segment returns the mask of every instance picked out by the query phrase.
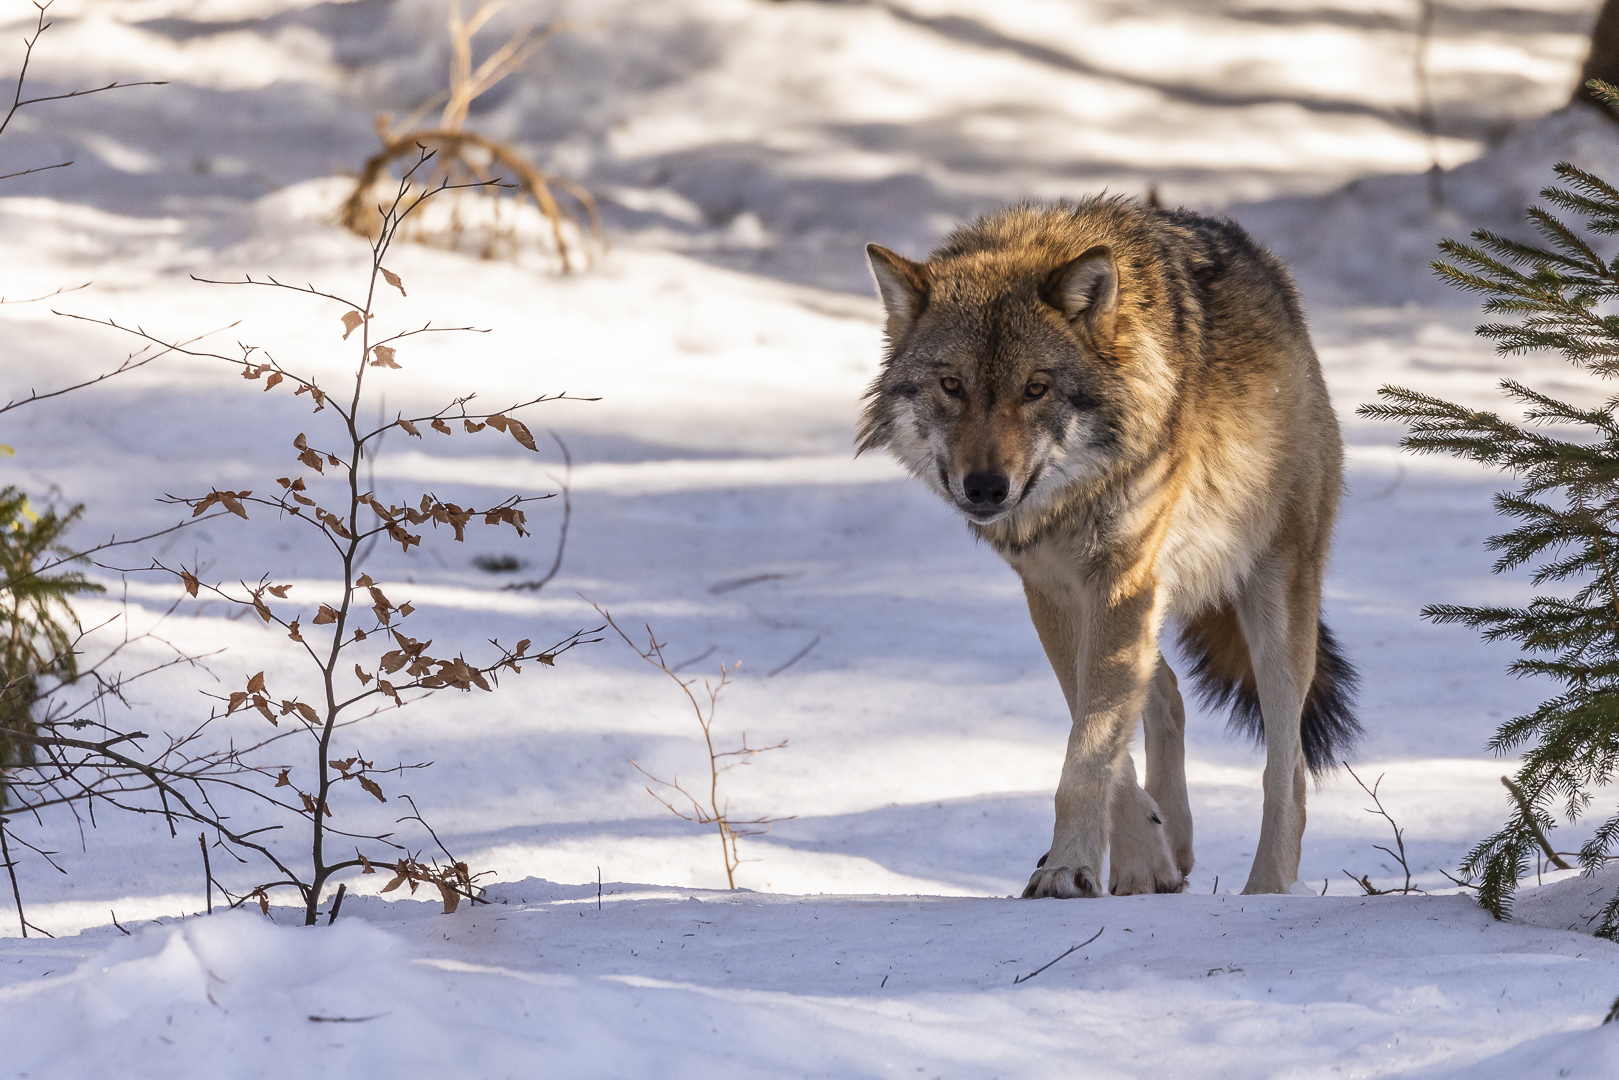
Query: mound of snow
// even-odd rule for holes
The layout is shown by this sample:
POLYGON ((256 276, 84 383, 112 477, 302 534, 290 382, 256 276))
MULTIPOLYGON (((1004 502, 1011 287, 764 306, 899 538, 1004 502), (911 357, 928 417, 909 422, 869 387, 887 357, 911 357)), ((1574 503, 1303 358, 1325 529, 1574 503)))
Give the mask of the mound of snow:
POLYGON ((1519 127, 1503 142, 1475 160, 1442 174, 1404 174, 1359 178, 1326 195, 1280 199, 1231 208, 1232 215, 1293 266, 1303 286, 1316 300, 1476 307, 1477 298, 1461 293, 1434 275, 1429 265, 1442 238, 1465 239, 1474 229, 1483 228, 1520 239, 1537 239, 1524 217, 1525 208, 1538 202, 1541 189, 1559 181, 1552 166, 1565 160, 1611 180, 1619 179, 1619 124, 1592 107, 1576 103, 1519 127))

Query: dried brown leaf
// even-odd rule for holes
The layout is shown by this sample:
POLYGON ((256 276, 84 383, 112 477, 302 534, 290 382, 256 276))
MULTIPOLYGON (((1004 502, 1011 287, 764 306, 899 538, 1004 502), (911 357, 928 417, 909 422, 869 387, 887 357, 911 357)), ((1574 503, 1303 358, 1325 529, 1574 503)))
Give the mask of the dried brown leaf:
POLYGON ((385 268, 379 267, 379 270, 387 283, 400 291, 402 296, 408 295, 406 292, 398 275, 395 274, 385 268))
POLYGON ((435 418, 431 424, 431 428, 445 434, 452 434, 452 429, 441 419, 435 418))
POLYGON ((537 446, 532 434, 525 424, 518 420, 509 419, 507 430, 523 447, 531 451, 537 451, 537 446))
POLYGON ((354 668, 356 676, 362 684, 362 686, 367 685, 371 681, 372 676, 364 671, 357 662, 354 668))
POLYGON ((420 432, 412 422, 408 420, 400 419, 398 422, 399 426, 408 434, 418 438, 422 437, 420 432))
POLYGON ((266 392, 283 381, 283 375, 279 372, 272 372, 266 380, 266 384, 264 388, 266 392))
POLYGON ((474 433, 482 430, 486 426, 482 423, 475 423, 469 418, 463 420, 465 430, 470 433, 474 433))
POLYGON ((180 573, 185 590, 190 596, 194 597, 198 596, 199 580, 195 575, 188 571, 182 569, 180 573))
POLYGON ((388 346, 379 344, 371 348, 374 358, 371 362, 371 367, 381 367, 399 370, 400 366, 394 361, 396 350, 388 346))
POLYGON ((461 894, 449 884, 442 882, 435 882, 441 893, 443 901, 445 914, 453 914, 457 909, 461 899, 461 894))
POLYGON ((249 693, 262 693, 265 688, 265 673, 261 671, 250 678, 247 684, 247 689, 249 693))
POLYGON ((360 775, 356 777, 362 788, 382 802, 386 804, 387 800, 380 786, 368 777, 363 775, 360 775))
POLYGON ((289 779, 290 767, 281 769, 276 782, 272 787, 292 786, 289 779))
POLYGON ((342 322, 345 328, 343 340, 347 339, 353 331, 363 324, 365 318, 358 310, 352 310, 342 315, 342 322))
POLYGON ((317 625, 322 625, 336 622, 338 617, 338 612, 334 609, 327 605, 322 604, 312 622, 317 625))

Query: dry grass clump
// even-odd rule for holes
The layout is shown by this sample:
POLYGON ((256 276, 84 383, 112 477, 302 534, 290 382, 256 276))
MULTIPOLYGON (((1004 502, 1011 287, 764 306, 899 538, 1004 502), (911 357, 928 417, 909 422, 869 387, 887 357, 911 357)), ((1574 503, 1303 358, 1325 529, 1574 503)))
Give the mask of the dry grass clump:
POLYGON ((431 174, 414 178, 423 190, 446 189, 430 208, 410 222, 399 238, 455 250, 470 250, 487 259, 514 258, 527 246, 554 253, 564 273, 591 262, 606 247, 595 198, 577 182, 542 171, 509 144, 463 129, 471 103, 521 67, 545 43, 570 27, 562 21, 540 29, 530 24, 515 31, 504 44, 475 68, 472 61, 472 39, 510 0, 483 0, 470 17, 463 17, 459 0, 451 0, 447 25, 452 45, 449 86, 396 126, 388 113, 378 117, 377 128, 384 147, 368 159, 340 213, 343 225, 358 235, 373 239, 381 228, 383 203, 394 194, 401 176, 427 151, 433 153, 431 174), (443 109, 436 127, 418 128, 423 118, 442 103, 443 109))

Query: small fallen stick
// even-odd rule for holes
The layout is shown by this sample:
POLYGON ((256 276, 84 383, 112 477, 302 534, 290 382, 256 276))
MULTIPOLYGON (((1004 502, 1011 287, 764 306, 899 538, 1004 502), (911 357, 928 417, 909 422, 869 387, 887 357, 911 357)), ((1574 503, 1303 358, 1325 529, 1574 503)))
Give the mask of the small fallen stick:
POLYGON ((1088 945, 1098 939, 1106 929, 1102 927, 1092 937, 1081 943, 1077 944, 1044 965, 1027 975, 1014 977, 1014 985, 1030 980, 1074 952, 1088 945))

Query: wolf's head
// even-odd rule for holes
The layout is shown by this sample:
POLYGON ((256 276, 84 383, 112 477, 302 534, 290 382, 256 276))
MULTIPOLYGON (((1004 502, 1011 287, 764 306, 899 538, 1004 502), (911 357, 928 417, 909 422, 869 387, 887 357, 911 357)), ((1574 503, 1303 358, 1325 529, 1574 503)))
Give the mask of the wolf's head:
POLYGON ((871 389, 860 432, 860 450, 886 446, 912 473, 928 483, 972 521, 983 524, 1045 505, 1068 486, 1101 478, 1117 458, 1120 415, 1133 395, 1115 348, 1120 326, 1120 263, 1109 244, 1078 245, 1072 210, 1021 209, 960 232, 926 263, 915 263, 875 244, 866 249, 886 311, 889 351, 884 370, 871 389))

